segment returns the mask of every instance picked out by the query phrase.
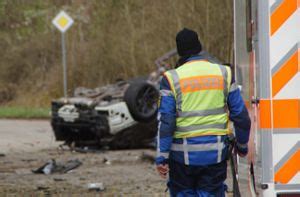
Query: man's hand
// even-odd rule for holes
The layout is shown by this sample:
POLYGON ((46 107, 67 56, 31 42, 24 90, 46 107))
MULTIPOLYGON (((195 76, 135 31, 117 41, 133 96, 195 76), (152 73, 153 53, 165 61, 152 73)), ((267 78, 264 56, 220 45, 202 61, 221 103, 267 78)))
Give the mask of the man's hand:
POLYGON ((167 178, 167 175, 169 171, 169 167, 168 164, 161 164, 157 165, 157 170, 161 177, 165 179, 167 178))

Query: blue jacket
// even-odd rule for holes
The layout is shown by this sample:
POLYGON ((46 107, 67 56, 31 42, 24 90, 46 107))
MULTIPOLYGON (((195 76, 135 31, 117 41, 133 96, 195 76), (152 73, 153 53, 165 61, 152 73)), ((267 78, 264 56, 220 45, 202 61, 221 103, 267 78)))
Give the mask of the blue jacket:
MULTIPOLYGON (((185 161, 184 157, 188 158, 188 165, 208 165, 218 163, 225 159, 227 151, 227 147, 224 142, 227 136, 217 136, 213 135, 209 136, 203 136, 187 138, 185 143, 190 144, 204 144, 221 142, 222 146, 219 151, 197 151, 189 152, 186 157, 182 151, 172 151, 171 148, 172 144, 184 144, 183 139, 175 139, 173 136, 176 126, 176 101, 171 91, 170 85, 165 77, 163 77, 160 84, 160 101, 158 113, 158 119, 159 123, 157 139, 157 153, 156 164, 162 164, 167 162, 169 158, 178 162, 187 164, 185 161)), ((229 118, 233 123, 239 151, 246 154, 248 150, 247 145, 249 138, 251 123, 247 109, 244 104, 239 88, 231 88, 227 99, 227 103, 229 112, 229 118)), ((233 76, 232 81, 232 87, 236 84, 233 76)))

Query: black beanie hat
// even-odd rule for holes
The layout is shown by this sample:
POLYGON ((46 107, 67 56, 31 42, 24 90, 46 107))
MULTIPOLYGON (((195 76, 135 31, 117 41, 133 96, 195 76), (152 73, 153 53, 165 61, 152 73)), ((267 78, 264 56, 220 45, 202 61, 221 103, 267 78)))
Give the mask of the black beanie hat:
POLYGON ((177 33, 176 38, 177 51, 180 57, 185 56, 195 55, 201 52, 202 48, 202 46, 198 38, 198 36, 196 32, 192 30, 185 28, 183 29, 177 33))

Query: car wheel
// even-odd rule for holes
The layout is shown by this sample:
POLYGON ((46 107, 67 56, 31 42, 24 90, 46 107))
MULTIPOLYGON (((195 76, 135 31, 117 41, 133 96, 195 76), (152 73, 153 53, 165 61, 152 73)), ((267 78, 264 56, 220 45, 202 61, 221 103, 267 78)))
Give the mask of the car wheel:
POLYGON ((130 84, 130 85, 125 93, 124 98, 124 99, 133 118, 137 121, 142 122, 146 122, 151 120, 155 118, 157 113, 157 103, 159 95, 158 90, 152 85, 145 81, 138 80, 130 84))

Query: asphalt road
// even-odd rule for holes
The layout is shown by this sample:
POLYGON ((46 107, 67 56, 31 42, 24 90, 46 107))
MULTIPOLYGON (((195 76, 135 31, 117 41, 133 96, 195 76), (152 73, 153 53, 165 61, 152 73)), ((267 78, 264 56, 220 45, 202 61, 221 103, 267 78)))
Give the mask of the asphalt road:
POLYGON ((45 120, 14 120, 2 119, 0 122, 0 153, 27 152, 34 151, 48 148, 52 148, 57 147, 59 143, 55 141, 49 121, 45 120))

